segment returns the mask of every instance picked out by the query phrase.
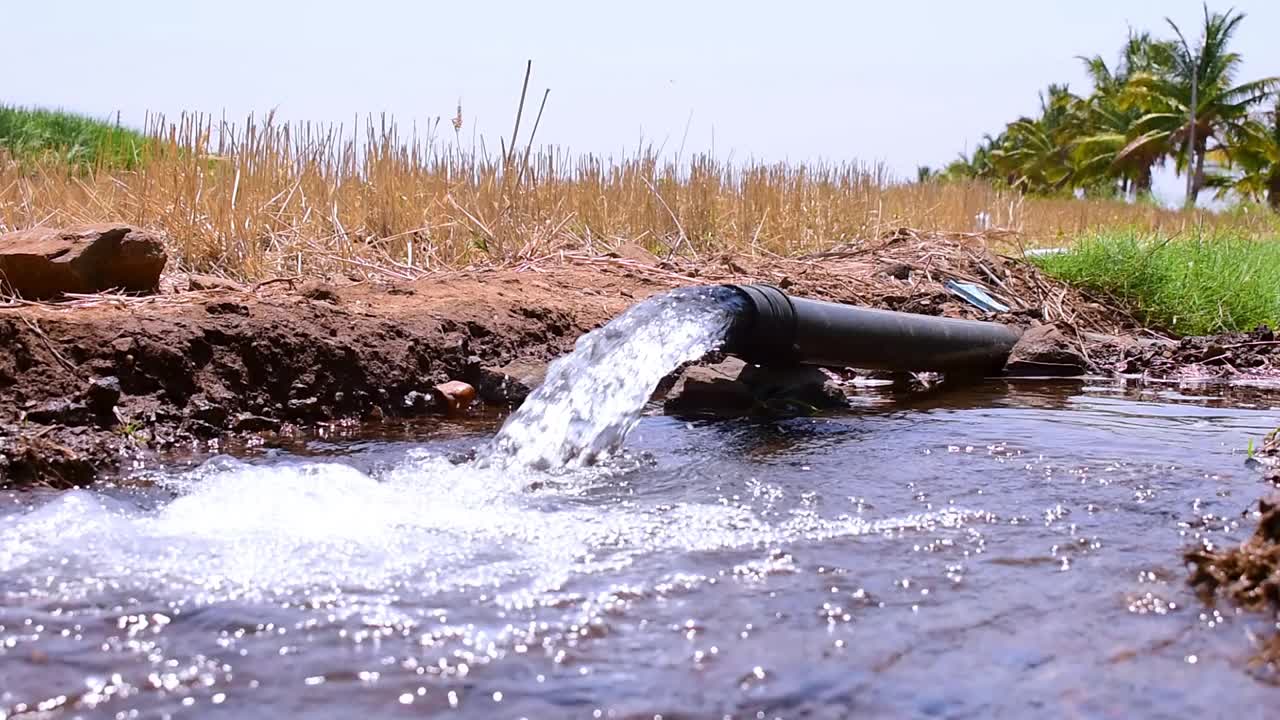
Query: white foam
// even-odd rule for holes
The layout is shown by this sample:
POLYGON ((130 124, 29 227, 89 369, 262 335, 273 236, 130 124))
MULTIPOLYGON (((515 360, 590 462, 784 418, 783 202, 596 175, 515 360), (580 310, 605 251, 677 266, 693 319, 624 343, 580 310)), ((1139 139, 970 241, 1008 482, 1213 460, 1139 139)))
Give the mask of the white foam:
POLYGON ((83 491, 70 491, 29 512, 0 519, 0 592, 62 600, 90 599, 110 589, 199 605, 224 601, 320 602, 340 612, 379 613, 403 598, 424 598, 459 587, 489 587, 492 597, 527 597, 556 590, 577 574, 616 572, 643 555, 782 544, 803 538, 820 539, 929 524, 954 525, 964 520, 964 511, 872 522, 855 518, 828 520, 800 512, 772 525, 747 509, 706 503, 644 508, 609 502, 587 505, 560 494, 526 490, 531 481, 546 476, 452 463, 425 453, 414 453, 376 479, 338 462, 293 462, 264 467, 219 459, 171 483, 178 497, 152 511, 83 491))

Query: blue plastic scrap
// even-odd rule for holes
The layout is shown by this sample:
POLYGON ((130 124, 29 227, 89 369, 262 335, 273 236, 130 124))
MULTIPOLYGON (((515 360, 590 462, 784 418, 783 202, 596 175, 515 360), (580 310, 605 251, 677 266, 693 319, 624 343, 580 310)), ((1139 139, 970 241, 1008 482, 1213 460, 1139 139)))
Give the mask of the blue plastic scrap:
POLYGON ((981 287, 972 283, 949 280, 944 283, 944 287, 976 307, 988 312, 1004 313, 1009 311, 1009 307, 995 300, 981 287))

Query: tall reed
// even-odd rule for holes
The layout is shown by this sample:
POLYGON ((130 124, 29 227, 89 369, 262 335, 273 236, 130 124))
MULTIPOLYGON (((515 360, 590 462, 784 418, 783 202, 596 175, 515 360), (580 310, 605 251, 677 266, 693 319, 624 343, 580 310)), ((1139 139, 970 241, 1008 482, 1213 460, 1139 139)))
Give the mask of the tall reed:
POLYGON ((922 230, 979 231, 997 228, 1015 231, 1029 244, 1058 243, 1085 232, 1118 227, 1166 233, 1205 228, 1251 237, 1276 232, 1275 220, 1264 214, 1190 213, 1118 201, 1026 198, 979 183, 898 183, 882 167, 852 163, 736 163, 701 154, 677 161, 645 146, 622 158, 575 154, 563 148, 526 146, 498 152, 479 142, 469 146, 459 131, 440 136, 438 122, 405 128, 386 116, 358 118, 351 126, 326 126, 252 118, 238 124, 192 113, 172 122, 150 117, 144 132, 150 139, 147 162, 128 168, 99 163, 87 169, 52 157, 34 162, 0 154, 0 230, 95 221, 126 221, 159 229, 171 237, 173 267, 253 279, 344 271, 412 276, 422 271, 535 257, 565 249, 596 252, 635 242, 656 253, 699 257, 722 252, 795 255, 858 242, 903 225, 922 230))

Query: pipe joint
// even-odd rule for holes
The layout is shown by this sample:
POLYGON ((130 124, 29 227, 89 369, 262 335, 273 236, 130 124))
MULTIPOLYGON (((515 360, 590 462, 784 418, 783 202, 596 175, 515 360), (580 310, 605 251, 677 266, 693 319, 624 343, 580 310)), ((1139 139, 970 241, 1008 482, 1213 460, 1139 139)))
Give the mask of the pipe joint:
POLYGON ((727 337, 724 350, 750 363, 762 365, 787 365, 801 362, 795 343, 797 324, 795 309, 789 296, 775 286, 763 284, 727 285, 745 300, 746 309, 738 316, 727 337))

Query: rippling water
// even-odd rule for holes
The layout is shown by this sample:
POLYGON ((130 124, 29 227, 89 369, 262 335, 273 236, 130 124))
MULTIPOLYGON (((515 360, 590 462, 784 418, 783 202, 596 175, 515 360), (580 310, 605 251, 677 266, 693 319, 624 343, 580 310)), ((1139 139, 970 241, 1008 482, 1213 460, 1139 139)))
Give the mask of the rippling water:
POLYGON ((1255 642, 1275 632, 1265 618, 1204 607, 1186 587, 1180 552, 1193 542, 1238 542, 1254 524, 1242 515, 1264 490, 1241 450, 1276 423, 1278 396, 1213 396, 1064 383, 1050 386, 996 384, 962 392, 896 397, 868 392, 848 414, 783 422, 641 419, 624 453, 599 466, 556 473, 452 463, 444 458, 488 441, 493 426, 430 442, 365 437, 320 441, 152 474, 146 483, 73 491, 0 494, 0 717, 128 717, 421 717, 959 717, 1254 717, 1280 697, 1266 668, 1250 667, 1255 642))

